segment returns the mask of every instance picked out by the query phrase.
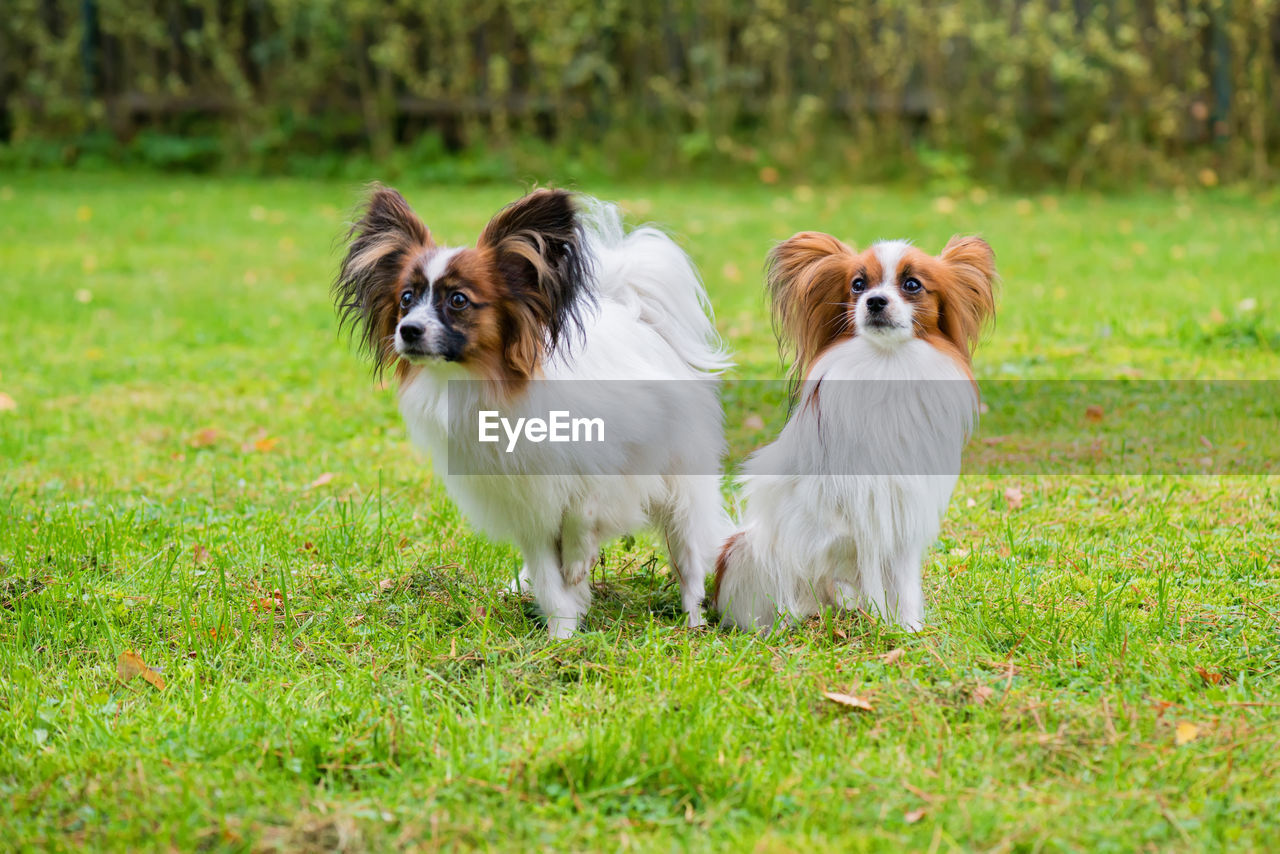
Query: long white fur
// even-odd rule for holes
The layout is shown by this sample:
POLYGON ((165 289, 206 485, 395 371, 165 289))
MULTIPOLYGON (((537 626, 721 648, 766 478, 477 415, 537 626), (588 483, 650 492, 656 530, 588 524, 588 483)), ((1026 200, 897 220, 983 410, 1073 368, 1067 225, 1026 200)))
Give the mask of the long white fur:
POLYGON ((652 523, 665 535, 672 565, 678 574, 689 626, 702 625, 701 603, 706 575, 730 523, 721 505, 719 473, 709 473, 708 459, 717 467, 724 450, 723 417, 713 377, 729 365, 711 321, 705 292, 690 259, 664 232, 648 227, 625 233, 617 207, 589 200, 585 216, 585 251, 592 255, 594 306, 586 310, 581 341, 570 334, 519 398, 504 405, 509 417, 546 416, 549 407, 573 410, 574 386, 562 380, 596 380, 580 386, 586 398, 576 410, 604 416, 614 454, 583 455, 580 445, 544 443, 521 455, 506 454, 499 443, 449 442, 449 436, 475 435, 478 409, 489 407, 480 383, 467 383, 463 400, 456 385, 451 405, 448 380, 474 380, 457 364, 435 363, 423 366, 401 388, 400 407, 414 442, 431 453, 453 499, 474 524, 493 537, 516 543, 526 561, 519 580, 530 588, 547 617, 550 636, 563 639, 575 631, 590 602, 589 573, 603 542, 652 523))
POLYGON ((925 551, 935 540, 960 470, 962 449, 976 421, 978 398, 970 376, 950 357, 911 334, 910 309, 886 282, 867 292, 859 302, 859 327, 865 330, 864 297, 876 292, 890 298, 889 314, 905 321, 904 327, 857 335, 831 347, 814 363, 791 418, 775 442, 757 451, 746 463, 740 481, 744 506, 740 531, 728 551, 717 602, 724 623, 758 631, 812 615, 824 607, 863 608, 916 632, 925 624, 920 570, 925 551))

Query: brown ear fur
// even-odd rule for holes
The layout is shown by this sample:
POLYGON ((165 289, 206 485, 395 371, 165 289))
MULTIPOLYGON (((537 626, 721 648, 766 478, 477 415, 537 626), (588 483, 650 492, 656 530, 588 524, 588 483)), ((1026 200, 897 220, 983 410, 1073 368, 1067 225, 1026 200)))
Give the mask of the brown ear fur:
POLYGON ((572 194, 561 190, 539 189, 506 207, 491 220, 480 237, 479 246, 492 250, 498 272, 508 290, 511 306, 506 318, 506 361, 513 374, 524 379, 532 374, 539 360, 552 352, 568 330, 581 327, 580 309, 589 295, 590 266, 584 251, 582 229, 572 194))
POLYGON ((398 191, 375 183, 359 218, 347 233, 348 250, 331 289, 342 327, 350 329, 361 345, 374 359, 375 371, 379 372, 396 362, 393 339, 398 316, 398 288, 407 262, 432 244, 428 229, 398 191))
POLYGON ((994 252, 985 241, 977 237, 962 237, 957 235, 950 240, 939 257, 949 268, 951 279, 943 284, 943 297, 938 325, 940 330, 969 359, 979 341, 984 328, 995 315, 995 300, 994 293, 997 280, 994 252))
POLYGON ((782 345, 794 347, 795 357, 791 372, 794 381, 803 380, 813 362, 832 340, 846 332, 849 291, 849 263, 855 256, 854 249, 830 235, 816 232, 801 232, 774 248, 767 259, 767 282, 771 298, 775 329, 782 345))

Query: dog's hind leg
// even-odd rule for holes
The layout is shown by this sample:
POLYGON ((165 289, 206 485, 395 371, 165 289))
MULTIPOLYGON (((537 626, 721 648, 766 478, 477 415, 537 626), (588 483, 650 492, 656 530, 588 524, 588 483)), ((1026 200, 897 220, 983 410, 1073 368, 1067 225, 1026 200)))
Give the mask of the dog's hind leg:
POLYGON ((714 557, 730 527, 728 517, 723 510, 717 477, 705 475, 681 475, 671 477, 671 500, 661 510, 658 521, 665 535, 670 563, 680 585, 683 608, 687 615, 687 625, 692 628, 706 624, 702 609, 706 582, 714 557))
POLYGON ((573 587, 586 583, 591 570, 599 558, 600 544, 595 514, 589 506, 580 509, 576 512, 566 510, 562 522, 558 546, 561 567, 566 585, 573 587))
POLYGON ((922 570, 923 550, 917 547, 908 547, 900 554, 895 556, 889 568, 887 580, 887 605, 895 622, 909 632, 919 632, 924 626, 924 607, 921 576, 922 570))

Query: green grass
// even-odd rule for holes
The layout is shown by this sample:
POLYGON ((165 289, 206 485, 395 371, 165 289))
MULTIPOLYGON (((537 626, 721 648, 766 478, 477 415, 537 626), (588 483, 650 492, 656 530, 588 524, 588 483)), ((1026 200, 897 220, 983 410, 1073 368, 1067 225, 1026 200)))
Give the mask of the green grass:
MULTIPOLYGON (((741 850, 1088 850, 1273 848, 1280 844, 1280 530, 1280 480, 1266 476, 965 476, 926 569, 929 630, 910 637, 858 616, 829 616, 774 638, 681 628, 677 593, 651 538, 610 546, 583 635, 551 644, 531 606, 495 593, 518 566, 513 549, 475 536, 407 442, 389 390, 375 388, 367 368, 337 336, 327 294, 341 224, 359 189, 350 184, 62 174, 0 178, 0 392, 13 402, 0 411, 0 843, 18 849, 381 849, 438 847, 741 850), (164 673, 166 689, 115 680, 117 655, 131 648, 164 673), (875 708, 857 713, 823 699, 823 691, 856 692, 875 708)), ((782 376, 759 287, 762 258, 773 242, 801 229, 827 229, 857 242, 905 235, 935 252, 952 232, 982 232, 995 247, 1004 281, 999 323, 976 359, 980 378, 1280 379, 1280 202, 1233 195, 939 199, 889 188, 674 185, 583 187, 673 228, 700 264, 742 378, 782 376)), ((402 188, 442 239, 469 242, 491 213, 522 187, 402 188)))

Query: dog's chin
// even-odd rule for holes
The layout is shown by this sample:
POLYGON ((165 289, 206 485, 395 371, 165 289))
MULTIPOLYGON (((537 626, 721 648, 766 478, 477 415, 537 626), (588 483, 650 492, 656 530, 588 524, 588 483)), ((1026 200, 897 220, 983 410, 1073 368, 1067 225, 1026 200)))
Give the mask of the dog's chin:
POLYGON ((888 318, 872 317, 858 327, 858 332, 869 340, 883 347, 892 347, 912 338, 912 331, 910 326, 888 318))
POLYGON ((419 350, 404 348, 397 348, 397 354, 401 359, 410 364, 417 366, 441 363, 449 360, 442 354, 419 350))

